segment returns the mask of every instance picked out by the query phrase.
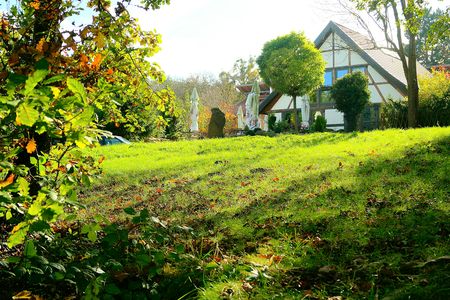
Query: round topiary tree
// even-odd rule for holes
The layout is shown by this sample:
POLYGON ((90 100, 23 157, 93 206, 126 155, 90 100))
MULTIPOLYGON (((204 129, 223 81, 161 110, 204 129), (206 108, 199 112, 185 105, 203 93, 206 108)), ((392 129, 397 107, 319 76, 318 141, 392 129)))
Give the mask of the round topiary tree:
MULTIPOLYGON (((319 50, 315 48, 315 45, 305 37, 304 33, 297 33, 293 32, 287 35, 279 37, 266 43, 263 48, 262 54, 256 59, 260 70, 260 74, 264 81, 278 92, 289 95, 293 98, 294 111, 297 112, 297 108, 296 97, 308 94, 322 85, 324 78, 325 63, 319 50)), ((298 113, 295 113, 295 127, 298 132, 299 129, 299 122, 298 113)))
POLYGON ((355 130, 357 125, 357 118, 369 101, 370 96, 370 92, 368 88, 368 78, 361 72, 356 72, 351 74, 348 74, 336 81, 331 90, 331 96, 336 104, 336 109, 344 113, 344 118, 346 122, 346 131, 350 132, 355 130))

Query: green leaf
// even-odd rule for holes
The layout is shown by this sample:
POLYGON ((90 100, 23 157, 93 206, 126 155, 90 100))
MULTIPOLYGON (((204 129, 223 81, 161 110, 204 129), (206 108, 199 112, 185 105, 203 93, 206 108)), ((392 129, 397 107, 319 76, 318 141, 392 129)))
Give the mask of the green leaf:
POLYGON ((26 178, 20 177, 17 181, 19 185, 18 189, 21 196, 28 196, 29 192, 29 185, 28 181, 25 179, 26 178))
POLYGON ((27 257, 32 257, 36 256, 37 252, 34 244, 33 241, 29 240, 27 241, 26 241, 24 249, 24 255, 27 257))
POLYGON ((128 207, 124 209, 124 212, 130 215, 135 215, 136 213, 136 212, 132 207, 128 207))
POLYGON ((38 215, 41 212, 42 208, 41 204, 40 203, 35 201, 35 203, 34 201, 30 207, 29 206, 28 213, 29 215, 34 216, 38 215))
POLYGON ((65 75, 61 74, 59 75, 57 75, 50 78, 44 81, 43 82, 44 85, 46 85, 56 82, 63 81, 61 80, 65 79, 65 75))
POLYGON ((108 294, 115 295, 120 295, 121 291, 114 283, 110 283, 106 285, 106 291, 108 294))
POLYGON ((30 127, 32 127, 38 119, 39 117, 39 112, 29 105, 31 104, 23 103, 18 106, 18 107, 16 111, 16 123, 19 125, 24 125, 30 127))
POLYGON ((94 230, 90 230, 92 231, 89 231, 87 237, 88 235, 88 239, 92 242, 95 242, 97 239, 97 234, 94 230))
POLYGON ((92 106, 88 106, 80 113, 75 117, 73 118, 71 122, 73 127, 76 128, 89 126, 88 125, 91 123, 93 114, 94 114, 94 109, 92 106))
POLYGON ((25 84, 25 86, 24 95, 27 96, 32 92, 39 82, 40 82, 47 76, 49 72, 48 70, 40 69, 41 70, 36 70, 27 80, 25 84))
POLYGON ((70 91, 72 91, 79 100, 82 100, 83 103, 87 104, 87 97, 86 92, 84 87, 77 79, 71 78, 67 78, 67 84, 70 91))
POLYGON ((8 220, 12 218, 12 215, 11 210, 8 210, 6 214, 6 220, 8 220))

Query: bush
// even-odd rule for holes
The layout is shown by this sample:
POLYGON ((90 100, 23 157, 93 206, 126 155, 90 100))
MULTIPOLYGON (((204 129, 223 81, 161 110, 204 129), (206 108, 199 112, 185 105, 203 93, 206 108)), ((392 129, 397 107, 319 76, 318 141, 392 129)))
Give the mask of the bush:
POLYGON ((316 113, 314 122, 313 123, 311 126, 311 132, 324 132, 326 129, 327 122, 325 118, 320 113, 316 113))
MULTIPOLYGON (((419 97, 418 118, 417 122, 419 127, 436 126, 450 126, 450 81, 448 77, 449 74, 441 71, 433 71, 432 76, 420 77, 419 80, 420 84, 419 97)), ((408 105, 407 100, 397 100, 389 99, 382 104, 381 113, 381 128, 407 128, 407 123, 408 105)))
POLYGON ((370 96, 370 92, 368 89, 368 78, 361 72, 356 72, 354 73, 345 75, 344 77, 336 81, 331 90, 331 97, 336 103, 336 108, 340 111, 344 113, 344 117, 346 121, 346 131, 356 131, 358 115, 363 111, 364 107, 368 104, 370 96))
POLYGON ((289 131, 291 129, 291 125, 289 121, 287 120, 282 120, 284 121, 279 121, 274 124, 274 129, 272 130, 276 133, 279 133, 289 131))
POLYGON ((268 120, 268 127, 270 131, 275 131, 276 117, 274 114, 270 114, 272 115, 269 115, 268 120))
POLYGON ((393 128, 408 128, 408 105, 407 100, 395 100, 389 97, 386 102, 381 105, 380 121, 382 129, 393 128))

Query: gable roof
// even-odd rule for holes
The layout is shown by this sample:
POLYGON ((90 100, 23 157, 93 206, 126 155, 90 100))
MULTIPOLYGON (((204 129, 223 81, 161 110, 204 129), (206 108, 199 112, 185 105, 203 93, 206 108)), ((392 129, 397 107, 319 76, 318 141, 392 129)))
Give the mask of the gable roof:
MULTIPOLYGON (((366 61, 380 74, 385 78, 396 88, 403 94, 407 95, 407 81, 403 71, 402 63, 398 56, 395 52, 377 47, 375 43, 366 36, 349 28, 331 21, 328 24, 315 40, 315 45, 318 50, 321 47, 331 33, 335 33, 366 61)), ((280 93, 274 91, 263 100, 260 104, 260 113, 265 113, 271 109, 275 103, 281 97, 280 93)), ((417 63, 417 74, 429 74, 429 71, 418 62, 417 63)))
MULTIPOLYGON (((396 88, 406 95, 407 91, 407 81, 403 71, 402 63, 398 56, 395 52, 377 47, 373 41, 364 35, 337 23, 330 21, 325 28, 316 39, 315 42, 316 48, 320 48, 327 38, 333 31, 336 34, 342 39, 356 52, 365 60, 379 73, 389 81, 396 88)), ((428 70, 419 63, 417 63, 417 74, 429 74, 428 70)))

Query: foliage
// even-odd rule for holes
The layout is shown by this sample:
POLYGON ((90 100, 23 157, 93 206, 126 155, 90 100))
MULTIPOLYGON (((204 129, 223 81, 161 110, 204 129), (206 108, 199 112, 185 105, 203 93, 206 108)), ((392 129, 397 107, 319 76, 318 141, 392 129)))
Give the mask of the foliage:
POLYGON ((234 86, 248 84, 261 80, 258 69, 257 68, 256 61, 254 57, 249 57, 249 59, 247 60, 241 58, 236 60, 231 71, 229 72, 220 72, 219 77, 222 82, 229 82, 234 86))
MULTIPOLYGON (((389 48, 396 52, 402 64, 403 72, 407 82, 408 110, 408 127, 412 128, 417 126, 417 121, 419 101, 419 90, 417 76, 417 57, 416 46, 420 28, 422 24, 425 9, 427 8, 428 2, 422 1, 414 1, 394 0, 390 1, 380 0, 350 0, 356 4, 358 9, 362 11, 367 11, 371 17, 382 30, 389 48), (406 36, 408 43, 403 42, 406 36)), ((361 17, 358 19, 363 22, 361 17)))
MULTIPOLYGON (((11 5, 11 9, 1 15, 0 82, 0 218, 2 259, 5 253, 13 253, 2 264, 11 263, 7 272, 16 287, 28 283, 40 286, 46 280, 58 281, 64 279, 65 262, 49 260, 52 255, 50 243, 61 245, 60 251, 69 253, 78 240, 62 241, 56 224, 73 220, 76 212, 80 207, 76 190, 90 185, 92 180, 100 173, 100 166, 105 158, 94 158, 79 149, 94 147, 99 136, 111 134, 103 130, 104 126, 124 127, 128 133, 145 132, 150 128, 167 126, 167 118, 176 116, 172 92, 166 89, 155 91, 148 88, 147 79, 162 82, 165 76, 157 65, 147 62, 145 58, 157 52, 160 38, 156 33, 142 31, 121 2, 116 3, 115 16, 109 10, 109 1, 87 1, 92 15, 92 23, 74 25, 79 19, 80 7, 71 1, 25 0, 11 5), (75 20, 71 28, 63 28, 62 23, 75 20), (146 119, 147 114, 154 114, 153 118, 146 119), (4 251, 3 245, 7 245, 9 249, 4 251)), ((99 224, 83 224, 80 234, 86 234, 93 243, 100 229, 99 224)), ((165 0, 143 0, 143 8, 155 8, 169 1, 165 0)), ((81 284, 76 277, 67 280, 64 284, 75 285, 81 284)), ((82 248, 78 253, 78 258, 87 249, 82 248)))
MULTIPOLYGON (((450 93, 450 81, 447 73, 444 71, 433 70, 431 76, 427 76, 419 77, 420 82, 420 96, 418 122, 418 126, 424 127, 429 126, 449 126, 450 106, 450 101, 449 97, 450 93)), ((407 112, 407 102, 405 101, 388 99, 388 102, 382 104, 381 118, 382 128, 406 128, 407 112)))
POLYGON ((448 71, 436 69, 432 69, 431 76, 429 75, 420 76, 419 79, 420 90, 419 91, 420 102, 425 102, 429 99, 433 97, 437 97, 439 98, 444 96, 446 92, 450 89, 450 74, 448 71))
POLYGON ((23 258, 9 257, 4 263, 1 273, 3 287, 0 297, 11 298, 11 292, 27 289, 42 297, 49 298, 63 298, 67 296, 83 296, 87 299, 102 299, 114 297, 147 299, 180 297, 194 288, 191 284, 180 284, 195 273, 195 260, 185 254, 184 245, 172 243, 184 232, 178 227, 171 228, 155 217, 151 217, 147 209, 137 211, 132 207, 127 207, 122 210, 131 219, 121 224, 110 222, 107 218, 96 216, 96 222, 83 225, 75 223, 59 222, 53 226, 59 238, 47 240, 43 237, 36 241, 28 240, 25 244, 23 258), (183 265, 184 273, 166 272, 163 267, 172 264, 183 265), (177 283, 178 289, 168 291, 167 286, 177 283), (45 290, 39 287, 49 285, 50 289, 45 290), (139 237, 135 234, 139 230, 139 237))
POLYGON ((268 117, 268 129, 272 131, 274 131, 276 120, 277 119, 275 115, 274 114, 270 114, 268 117))
POLYGON ((78 214, 81 221, 99 213, 124 223, 129 216, 120 209, 133 205, 136 210, 146 208, 164 222, 191 227, 195 235, 180 233, 175 244, 183 244, 186 256, 195 258, 190 267, 170 261, 164 267, 164 274, 178 274, 196 269, 197 273, 189 274, 190 280, 182 281, 176 287, 188 289, 192 282, 199 288, 188 297, 204 299, 230 298, 253 299, 288 299, 341 297, 347 299, 368 299, 377 293, 379 298, 445 299, 449 288, 448 271, 449 236, 448 181, 450 128, 427 128, 414 130, 390 130, 348 134, 330 133, 317 133, 305 135, 282 135, 272 138, 257 136, 215 140, 202 140, 123 145, 93 149, 96 157, 107 156, 104 165, 105 175, 102 182, 84 191, 86 208, 78 214))
MULTIPOLYGON (((313 90, 319 87, 323 82, 323 77, 325 66, 323 58, 319 50, 317 50, 312 42, 307 39, 303 33, 297 33, 293 32, 287 35, 279 37, 266 43, 263 48, 262 53, 256 60, 260 69, 260 75, 266 83, 277 91, 294 97, 294 111, 297 111, 296 97, 308 94, 313 90)), ((298 131, 299 121, 296 117, 295 126, 298 131)))
POLYGON ((381 106, 380 118, 380 122, 381 128, 385 129, 390 128, 408 128, 408 117, 407 119, 408 111, 408 104, 406 100, 388 98, 381 106))
POLYGON ((323 117, 320 113, 318 114, 316 113, 314 121, 311 126, 311 132, 324 132, 326 129, 327 122, 324 116, 323 117))
POLYGON ((292 33, 279 37, 266 43, 263 48, 262 53, 257 59, 258 64, 261 76, 265 82, 279 92, 293 96, 299 96, 307 94, 320 86, 323 82, 324 62, 320 52, 315 47, 313 43, 307 39, 303 33, 292 33))
POLYGON ((354 72, 356 73, 347 74, 334 83, 331 89, 331 98, 335 101, 337 110, 343 112, 347 127, 345 131, 352 131, 356 130, 358 116, 369 102, 370 94, 368 87, 368 78, 361 72, 354 72))
POLYGON ((418 32, 416 48, 417 54, 417 58, 423 65, 428 67, 440 65, 450 64, 449 48, 450 40, 450 27, 449 13, 438 9, 432 12, 431 8, 425 8, 419 32, 418 32))

